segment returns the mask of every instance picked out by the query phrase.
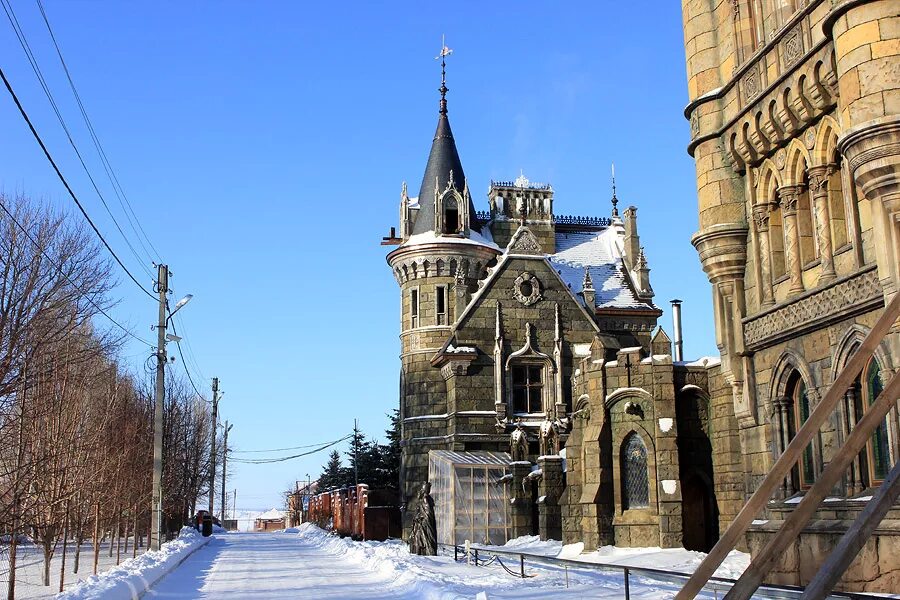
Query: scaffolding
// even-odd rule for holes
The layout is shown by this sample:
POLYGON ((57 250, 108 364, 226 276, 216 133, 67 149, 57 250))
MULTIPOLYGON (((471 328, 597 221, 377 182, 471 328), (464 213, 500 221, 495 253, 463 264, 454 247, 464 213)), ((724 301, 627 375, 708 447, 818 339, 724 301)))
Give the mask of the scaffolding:
POLYGON ((462 544, 467 540, 477 544, 502 545, 509 540, 511 526, 509 494, 507 483, 499 481, 509 472, 511 458, 508 453, 479 451, 475 452, 457 452, 433 449, 429 454, 429 479, 436 510, 437 542, 445 544, 462 544))

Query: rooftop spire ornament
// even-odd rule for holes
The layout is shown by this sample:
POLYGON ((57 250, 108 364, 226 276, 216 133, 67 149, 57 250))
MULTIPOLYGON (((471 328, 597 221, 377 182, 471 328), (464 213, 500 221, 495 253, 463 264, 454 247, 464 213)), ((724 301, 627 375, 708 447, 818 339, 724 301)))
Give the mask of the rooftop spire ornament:
POLYGON ((452 54, 453 50, 446 46, 445 41, 445 36, 442 34, 442 47, 439 55, 434 60, 441 59, 442 79, 441 86, 439 90, 441 93, 440 114, 447 114, 446 92, 448 91, 446 84, 446 63, 445 61, 446 57, 452 54))
POLYGON ((613 206, 612 211, 612 217, 618 217, 619 215, 617 207, 618 201, 616 194, 615 174, 615 170, 614 163, 612 163, 612 197, 611 201, 613 206))

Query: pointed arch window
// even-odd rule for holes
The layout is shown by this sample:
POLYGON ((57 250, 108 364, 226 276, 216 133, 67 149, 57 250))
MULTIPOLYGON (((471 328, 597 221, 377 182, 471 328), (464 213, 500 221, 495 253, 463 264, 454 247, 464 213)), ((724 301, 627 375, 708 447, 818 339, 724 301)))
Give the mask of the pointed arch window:
POLYGON ((633 432, 623 441, 621 456, 622 504, 624 509, 647 508, 649 504, 649 484, 647 454, 647 448, 638 433, 633 432))
MULTIPOLYGON (((808 390, 803 379, 796 374, 791 395, 794 421, 794 431, 791 437, 799 430, 808 418, 811 412, 808 390)), ((816 474, 813 443, 809 443, 803 453, 799 465, 800 488, 808 488, 815 482, 816 474)))
POLYGON ((459 210, 457 200, 453 194, 447 194, 443 200, 443 226, 442 233, 449 234, 456 234, 459 230, 459 210))
MULTIPOLYGON (((888 435, 887 420, 881 422, 867 443, 865 454, 869 478, 869 485, 877 485, 885 479, 890 469, 890 448, 888 435)), ((863 372, 862 389, 862 395, 863 411, 867 411, 875 401, 884 388, 880 365, 874 356, 869 362, 863 372)))

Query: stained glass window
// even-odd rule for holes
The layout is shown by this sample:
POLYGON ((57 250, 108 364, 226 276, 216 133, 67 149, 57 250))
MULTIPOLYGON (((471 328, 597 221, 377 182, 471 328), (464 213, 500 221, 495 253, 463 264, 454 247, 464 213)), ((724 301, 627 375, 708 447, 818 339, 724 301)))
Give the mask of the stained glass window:
POLYGON ((623 493, 623 509, 644 508, 649 507, 649 490, 647 456, 647 449, 639 435, 631 432, 622 445, 621 468, 621 473, 623 493))

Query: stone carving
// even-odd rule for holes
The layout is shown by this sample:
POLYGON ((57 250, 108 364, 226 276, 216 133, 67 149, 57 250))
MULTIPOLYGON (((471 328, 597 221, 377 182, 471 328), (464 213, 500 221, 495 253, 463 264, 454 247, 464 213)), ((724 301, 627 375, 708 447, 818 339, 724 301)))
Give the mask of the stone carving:
POLYGON ((761 232, 764 231, 768 231, 770 215, 770 206, 767 202, 754 205, 753 210, 753 217, 757 230, 761 232))
POLYGON ((816 130, 814 126, 810 126, 806 131, 804 135, 804 142, 807 149, 811 150, 815 147, 816 139, 816 130))
POLYGON ((558 425, 550 419, 550 413, 548 412, 544 421, 540 424, 539 434, 540 456, 559 455, 559 440, 558 425))
POLYGON ((827 320, 835 317, 864 312, 870 308, 870 304, 880 301, 884 294, 876 271, 873 269, 770 312, 747 320, 744 325, 744 339, 748 348, 757 349, 771 345, 786 337, 797 335, 802 330, 819 325, 823 320, 827 320))
POLYGON ((509 254, 539 255, 543 254, 540 244, 532 232, 525 226, 521 226, 513 236, 508 245, 507 249, 509 254))
POLYGON ((798 26, 785 35, 781 43, 781 48, 784 65, 786 68, 792 66, 802 57, 804 49, 800 27, 798 26))
POLYGON ((742 82, 745 96, 748 101, 753 99, 760 94, 761 88, 759 78, 758 65, 754 64, 751 68, 749 68, 743 78, 742 82))
POLYGON ((786 162, 786 151, 783 147, 776 152, 774 159, 776 165, 778 169, 784 169, 786 162))
POLYGON ((513 287, 513 297, 519 302, 525 306, 529 306, 541 300, 541 283, 538 278, 528 272, 524 272, 515 279, 513 287))
POLYGON ((692 111, 690 121, 692 136, 696 137, 700 131, 699 114, 696 108, 692 111))
POLYGON ((430 556, 437 556, 436 524, 434 501, 430 494, 431 484, 427 480, 419 490, 409 543, 411 554, 430 556))
POLYGON ((513 461, 526 461, 528 454, 528 445, 526 433, 523 428, 520 421, 517 421, 516 428, 510 433, 510 454, 513 461))

